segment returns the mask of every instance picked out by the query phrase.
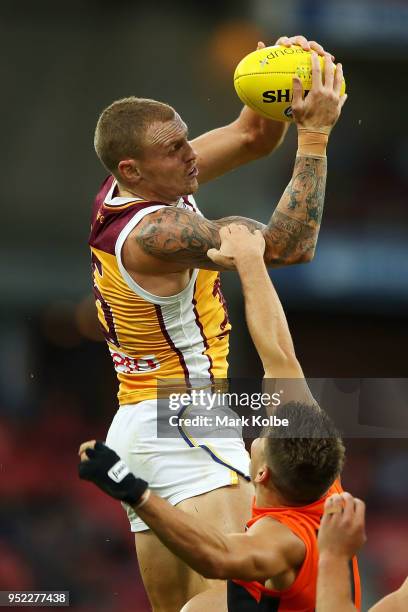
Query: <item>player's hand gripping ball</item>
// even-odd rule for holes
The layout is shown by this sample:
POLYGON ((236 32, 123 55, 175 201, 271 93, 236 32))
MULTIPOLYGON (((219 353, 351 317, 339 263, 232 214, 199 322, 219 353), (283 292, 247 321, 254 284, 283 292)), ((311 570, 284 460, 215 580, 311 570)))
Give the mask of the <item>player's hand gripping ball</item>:
MULTIPOLYGON (((281 121, 293 121, 291 103, 293 95, 293 77, 298 77, 302 83, 304 96, 308 94, 312 86, 312 75, 311 52, 305 51, 299 46, 286 47, 281 45, 277 45, 258 49, 244 57, 237 66, 234 76, 234 86, 237 93, 242 102, 256 112, 266 118, 281 121)), ((323 74, 324 74, 324 57, 318 56, 323 74)), ((346 88, 344 78, 343 80, 340 94, 344 95, 346 88)))

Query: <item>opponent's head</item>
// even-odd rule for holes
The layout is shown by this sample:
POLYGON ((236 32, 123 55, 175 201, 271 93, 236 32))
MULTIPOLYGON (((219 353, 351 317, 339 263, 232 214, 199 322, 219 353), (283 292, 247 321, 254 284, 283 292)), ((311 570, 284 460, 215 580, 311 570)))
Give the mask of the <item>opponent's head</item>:
POLYGON ((287 419, 289 425, 285 427, 272 427, 264 431, 264 435, 253 442, 251 450, 251 477, 256 487, 264 487, 275 492, 285 505, 305 505, 316 501, 323 496, 340 474, 344 463, 345 449, 338 432, 328 415, 316 405, 308 405, 293 402, 277 407, 273 412, 281 419, 287 419))
POLYGON ((100 116, 96 127, 94 144, 97 155, 108 171, 114 175, 122 186, 136 193, 144 194, 171 202, 183 195, 193 193, 198 188, 196 164, 196 155, 189 142, 187 127, 173 108, 161 102, 143 98, 129 97, 115 102, 105 109, 100 116))

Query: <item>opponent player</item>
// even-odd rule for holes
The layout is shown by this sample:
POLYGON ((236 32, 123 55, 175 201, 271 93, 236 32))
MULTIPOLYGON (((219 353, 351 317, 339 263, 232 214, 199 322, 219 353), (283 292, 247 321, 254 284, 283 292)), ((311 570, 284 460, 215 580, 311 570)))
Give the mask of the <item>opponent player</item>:
MULTIPOLYGON (((352 594, 350 590, 349 571, 350 560, 355 556, 366 540, 365 529, 365 505, 361 500, 354 498, 348 493, 344 492, 340 495, 336 494, 326 500, 325 507, 318 538, 319 552, 319 565, 317 587, 317 599, 316 612, 355 612, 355 607, 352 602, 352 594)), ((408 608, 408 580, 407 578, 399 589, 385 597, 372 607, 368 612, 405 612, 408 608)))
MULTIPOLYGON (((132 475, 118 455, 101 443, 84 443, 80 449, 81 461, 79 471, 81 477, 91 480, 112 496, 128 502, 166 546, 198 572, 207 577, 228 580, 228 596, 222 584, 195 597, 183 608, 183 612, 221 611, 248 612, 253 610, 313 612, 316 604, 316 583, 318 560, 317 535, 325 501, 331 494, 342 491, 338 479, 344 461, 344 447, 331 421, 317 405, 311 395, 295 353, 283 308, 269 278, 263 259, 265 242, 260 231, 252 235, 245 226, 233 225, 221 229, 221 248, 208 251, 210 259, 220 265, 235 265, 242 281, 248 327, 261 359, 271 387, 283 390, 286 403, 273 410, 276 417, 290 421, 287 429, 271 428, 266 436, 253 441, 251 452, 251 476, 255 486, 255 499, 246 534, 224 534, 212 524, 188 515, 151 493, 145 481, 132 475)), ((354 558, 352 578, 356 606, 360 606, 360 592, 357 566, 354 558)))
MULTIPOLYGON (((217 440, 216 448, 187 439, 158 439, 156 417, 157 379, 181 379, 188 388, 196 378, 208 383, 227 376, 228 335, 230 327, 217 271, 223 268, 207 258, 207 250, 220 244, 219 229, 234 218, 209 221, 202 217, 191 195, 198 185, 268 152, 276 146, 286 128, 265 120, 246 108, 234 123, 189 142, 186 125, 170 106, 150 100, 129 98, 114 103, 102 113, 96 129, 95 144, 99 157, 112 174, 105 182, 95 201, 90 242, 92 253, 94 289, 98 313, 120 382, 119 397, 120 409, 115 416, 107 436, 107 443, 123 457, 134 471, 150 482, 153 490, 182 509, 205 517, 227 532, 241 530, 248 516, 252 491, 248 479, 248 455, 239 439, 217 440)), ((265 259, 268 264, 286 264, 309 260, 313 255, 320 226, 324 197, 326 174, 325 150, 329 133, 339 116, 344 99, 340 97, 342 74, 341 65, 335 71, 331 57, 326 55, 324 83, 317 58, 313 55, 313 87, 304 101, 300 80, 294 82, 293 112, 299 135, 299 147, 292 179, 266 227, 252 220, 241 220, 253 228, 262 228, 267 244, 265 259)), ((128 513, 132 529, 136 534, 136 546, 142 577, 154 610, 178 611, 187 600, 207 587, 207 582, 167 550, 130 507, 128 513)), ((300 38, 285 43, 297 42, 309 49, 307 40, 300 38)))

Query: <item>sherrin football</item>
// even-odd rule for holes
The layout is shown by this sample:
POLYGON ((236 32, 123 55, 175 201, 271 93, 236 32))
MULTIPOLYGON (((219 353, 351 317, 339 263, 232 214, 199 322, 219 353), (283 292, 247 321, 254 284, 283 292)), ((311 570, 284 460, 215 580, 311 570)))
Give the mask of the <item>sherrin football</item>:
MULTIPOLYGON (((311 52, 304 51, 300 46, 271 46, 254 51, 241 60, 236 68, 234 76, 234 86, 237 93, 242 102, 264 117, 281 121, 293 121, 291 104, 293 92, 293 77, 298 76, 302 83, 305 96, 310 91, 312 84, 311 52)), ((324 69, 324 58, 319 56, 322 72, 324 69)), ((341 94, 345 93, 346 86, 343 78, 341 94)))

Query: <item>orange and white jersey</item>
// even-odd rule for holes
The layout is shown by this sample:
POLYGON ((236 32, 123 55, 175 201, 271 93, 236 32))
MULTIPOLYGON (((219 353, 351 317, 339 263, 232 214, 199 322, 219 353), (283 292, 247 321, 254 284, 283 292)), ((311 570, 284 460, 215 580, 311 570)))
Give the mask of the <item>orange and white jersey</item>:
MULTIPOLYGON (((125 269, 121 258, 122 248, 129 234, 144 216, 168 205, 164 203, 115 196, 117 184, 111 175, 105 180, 94 202, 91 230, 89 242, 92 254, 93 287, 98 315, 120 383, 118 396, 120 404, 135 403, 155 398, 157 393, 157 379, 176 379, 185 381, 188 386, 191 379, 211 380, 227 377, 228 339, 230 328, 225 302, 220 289, 219 272, 193 269, 189 284, 179 294, 168 297, 160 297, 151 294, 138 285, 125 269)), ((201 215, 192 197, 182 197, 177 205, 201 215)))

